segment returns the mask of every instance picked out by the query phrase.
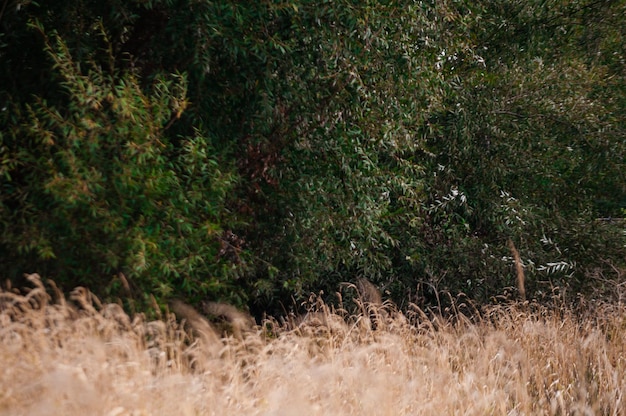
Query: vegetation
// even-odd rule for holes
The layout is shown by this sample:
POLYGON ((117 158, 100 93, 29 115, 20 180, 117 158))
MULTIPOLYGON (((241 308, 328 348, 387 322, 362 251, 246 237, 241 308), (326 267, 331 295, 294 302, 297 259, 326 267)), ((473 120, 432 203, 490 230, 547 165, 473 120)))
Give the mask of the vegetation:
POLYGON ((154 321, 127 316, 117 304, 101 304, 85 289, 73 291, 71 303, 59 294, 56 302, 51 303, 40 281, 31 276, 35 286, 28 294, 0 293, 4 308, 0 309, 0 352, 6 364, 0 374, 0 415, 91 414, 113 416, 148 415, 257 415, 306 413, 316 415, 401 415, 424 414, 503 415, 622 414, 626 380, 623 352, 626 345, 624 304, 587 304, 583 314, 567 309, 548 309, 535 303, 492 306, 481 310, 483 317, 444 319, 413 307, 407 316, 388 307, 389 316, 373 330, 363 314, 347 318, 318 303, 319 316, 344 324, 330 327, 310 320, 294 328, 270 320, 239 338, 212 339, 204 336, 191 344, 189 334, 169 315, 154 321))
MULTIPOLYGON (((19 286, 23 274, 37 272, 68 289, 82 284, 108 300, 123 299, 127 307, 143 310, 155 300, 162 306, 175 296, 197 305, 203 300, 228 302, 256 313, 278 313, 314 293, 334 294, 340 283, 366 277, 381 287, 405 310, 411 302, 424 306, 442 303, 439 292, 464 293, 481 304, 515 286, 515 252, 519 253, 529 299, 550 300, 554 291, 591 294, 607 290, 605 275, 624 268, 626 238, 622 224, 597 219, 621 217, 626 206, 626 34, 624 1, 569 0, 529 1, 508 0, 395 2, 267 0, 258 2, 165 0, 95 1, 6 1, 0 4, 0 273, 19 286)), ((341 300, 327 294, 328 303, 341 300)))

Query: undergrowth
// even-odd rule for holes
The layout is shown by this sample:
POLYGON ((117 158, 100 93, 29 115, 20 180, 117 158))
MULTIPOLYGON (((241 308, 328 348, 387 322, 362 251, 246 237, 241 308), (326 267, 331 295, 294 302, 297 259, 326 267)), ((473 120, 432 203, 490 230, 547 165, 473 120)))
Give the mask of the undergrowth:
POLYGON ((448 317, 422 311, 416 305, 403 313, 388 304, 376 309, 363 307, 361 313, 349 314, 312 301, 308 315, 268 320, 239 334, 207 334, 211 327, 178 320, 171 312, 156 320, 148 320, 143 315, 129 316, 117 304, 102 304, 86 288, 75 289, 67 300, 50 281, 48 291, 37 275, 30 275, 33 288, 20 292, 8 289, 0 293, 0 356, 3 360, 0 375, 0 415, 8 415, 216 415, 508 415, 623 414, 626 385, 625 346, 626 310, 622 304, 593 303, 575 310, 550 308, 527 302, 486 307, 470 317, 459 313, 448 317))

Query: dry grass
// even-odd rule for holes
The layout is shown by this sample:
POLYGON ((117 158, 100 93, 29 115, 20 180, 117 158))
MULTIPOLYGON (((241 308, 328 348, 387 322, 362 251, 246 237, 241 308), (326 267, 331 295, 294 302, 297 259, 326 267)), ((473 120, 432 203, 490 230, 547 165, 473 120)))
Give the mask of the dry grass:
MULTIPOLYGON (((304 415, 613 415, 624 414, 626 385, 625 345, 626 310, 620 306, 596 306, 581 316, 567 310, 551 311, 529 303, 496 307, 483 311, 482 318, 472 320, 458 316, 454 321, 427 317, 417 308, 409 317, 390 310, 373 330, 366 316, 338 317, 324 307, 308 318, 282 325, 273 321, 237 337, 216 338, 213 333, 192 339, 171 316, 150 323, 141 317, 130 318, 116 305, 101 305, 85 289, 77 289, 67 303, 59 293, 53 303, 35 275, 33 279, 34 289, 24 295, 6 292, 0 293, 0 355, 3 361, 0 376, 0 415, 304 415)), ((188 311, 192 320, 201 318, 188 311)))

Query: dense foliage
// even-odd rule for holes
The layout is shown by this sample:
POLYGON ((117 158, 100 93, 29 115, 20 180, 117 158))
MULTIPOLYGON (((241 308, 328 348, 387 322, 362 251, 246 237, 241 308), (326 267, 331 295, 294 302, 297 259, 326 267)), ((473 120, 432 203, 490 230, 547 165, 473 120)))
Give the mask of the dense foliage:
POLYGON ((507 243, 510 239, 521 253, 532 297, 557 287, 586 292, 613 268, 624 266, 624 227, 597 218, 619 217, 626 206, 626 34, 624 1, 435 1, 431 2, 281 1, 242 2, 197 0, 70 1, 4 2, 0 16, 0 124, 0 262, 7 279, 36 271, 70 286, 86 284, 102 293, 136 300, 184 296, 193 301, 205 297, 272 311, 311 291, 332 293, 344 282, 364 275, 392 294, 401 306, 408 301, 433 302, 439 290, 463 292, 483 302, 514 284, 514 262, 507 243))

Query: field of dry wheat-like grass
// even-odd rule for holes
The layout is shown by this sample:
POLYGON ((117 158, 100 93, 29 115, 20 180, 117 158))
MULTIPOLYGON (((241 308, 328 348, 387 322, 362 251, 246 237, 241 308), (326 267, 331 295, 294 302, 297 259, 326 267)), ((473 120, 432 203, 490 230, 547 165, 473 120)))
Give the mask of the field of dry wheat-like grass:
POLYGON ((303 321, 280 324, 273 320, 237 336, 218 338, 202 333, 202 326, 196 325, 194 339, 171 315, 155 321, 127 316, 117 304, 101 304, 84 289, 76 289, 67 301, 59 293, 53 302, 36 276, 31 277, 35 288, 22 295, 6 291, 0 294, 0 415, 348 415, 624 415, 626 386, 626 308, 613 305, 594 306, 582 316, 566 310, 550 310, 532 304, 497 306, 484 310, 480 318, 445 319, 428 317, 416 309, 412 316, 391 311, 383 316, 373 330, 366 316, 340 317, 323 308, 303 321))

